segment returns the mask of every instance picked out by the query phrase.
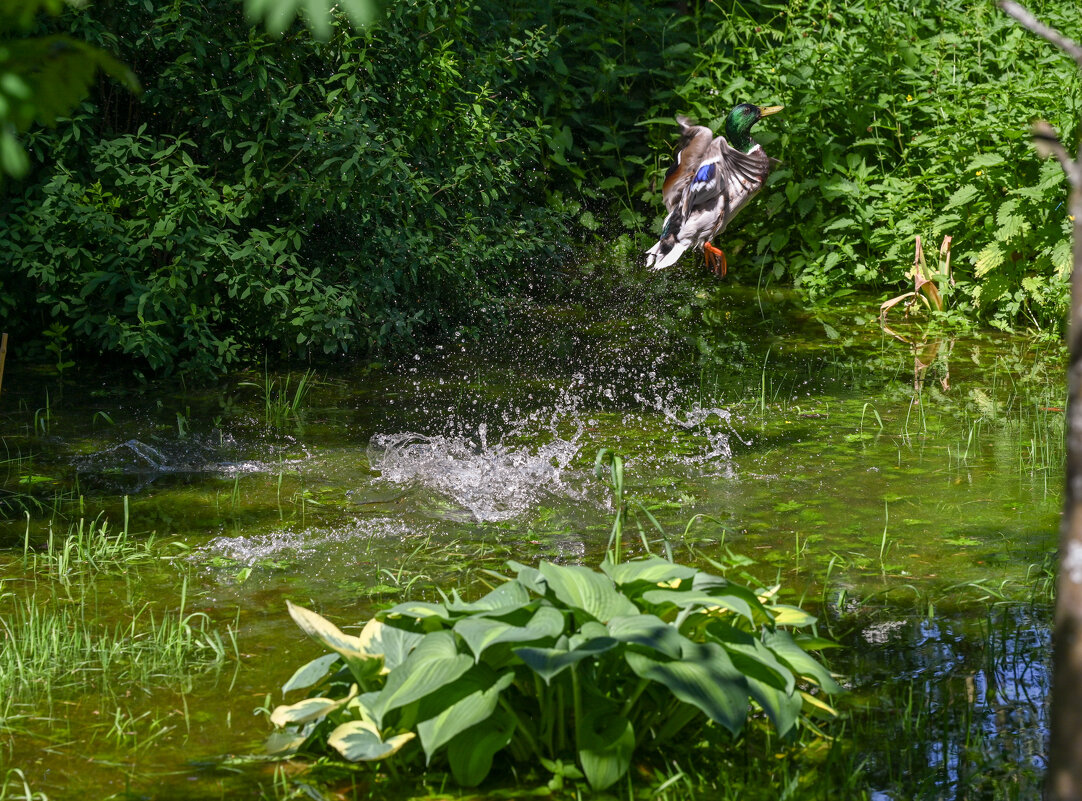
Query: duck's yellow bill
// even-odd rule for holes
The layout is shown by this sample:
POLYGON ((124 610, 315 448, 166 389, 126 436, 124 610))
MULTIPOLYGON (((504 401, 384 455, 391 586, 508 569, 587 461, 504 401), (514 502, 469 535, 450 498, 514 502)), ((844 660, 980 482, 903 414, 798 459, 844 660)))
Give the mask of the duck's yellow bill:
POLYGON ((764 117, 770 115, 777 113, 784 109, 784 106, 773 106, 769 107, 760 107, 760 115, 764 117))

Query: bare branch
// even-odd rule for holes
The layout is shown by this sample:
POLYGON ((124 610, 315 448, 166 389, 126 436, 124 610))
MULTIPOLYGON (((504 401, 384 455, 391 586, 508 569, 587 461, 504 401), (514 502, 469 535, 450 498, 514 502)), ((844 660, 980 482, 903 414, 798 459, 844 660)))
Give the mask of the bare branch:
POLYGON ((1043 120, 1039 120, 1033 124, 1032 130, 1034 145, 1037 152, 1043 159, 1053 156, 1058 160, 1072 186, 1078 186, 1082 181, 1082 170, 1077 162, 1071 158, 1053 126, 1043 120))
POLYGON ((1001 0, 999 5, 1002 10, 1016 20, 1024 27, 1058 47, 1070 56, 1082 70, 1082 46, 1065 36, 1055 29, 1038 20, 1034 15, 1021 5, 1013 0, 1001 0))

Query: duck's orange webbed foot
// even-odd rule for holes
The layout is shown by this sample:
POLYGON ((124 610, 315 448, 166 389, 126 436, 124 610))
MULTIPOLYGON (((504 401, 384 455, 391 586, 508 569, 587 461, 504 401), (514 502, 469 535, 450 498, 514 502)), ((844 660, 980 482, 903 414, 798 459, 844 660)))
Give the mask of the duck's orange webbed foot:
POLYGON ((727 275, 727 262, 723 251, 710 243, 706 242, 703 247, 707 265, 716 274, 723 278, 727 275))

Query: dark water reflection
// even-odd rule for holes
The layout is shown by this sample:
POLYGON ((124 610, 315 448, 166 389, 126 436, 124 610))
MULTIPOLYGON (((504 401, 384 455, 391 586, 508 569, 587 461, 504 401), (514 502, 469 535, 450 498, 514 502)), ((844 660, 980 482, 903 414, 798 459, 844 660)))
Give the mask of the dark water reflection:
POLYGON ((991 608, 983 618, 895 619, 868 625, 845 639, 848 648, 834 661, 834 667, 851 676, 854 703, 853 728, 867 744, 859 749, 866 759, 867 780, 874 799, 935 799, 1038 798, 1045 768, 1050 688, 1050 614, 1048 608, 1012 607, 991 608))

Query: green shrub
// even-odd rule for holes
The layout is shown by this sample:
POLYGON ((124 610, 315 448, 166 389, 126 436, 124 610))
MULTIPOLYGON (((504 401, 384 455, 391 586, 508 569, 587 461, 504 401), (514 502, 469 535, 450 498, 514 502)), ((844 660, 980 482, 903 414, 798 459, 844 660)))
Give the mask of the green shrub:
POLYGON ((306 699, 274 709, 270 720, 282 730, 271 736, 269 749, 281 753, 337 753, 349 761, 445 759, 457 783, 473 787, 488 775, 495 755, 505 749, 513 760, 558 768, 561 758, 576 762, 593 788, 607 788, 627 772, 633 752, 691 739, 705 726, 720 726, 734 735, 743 730, 751 703, 763 710, 781 735, 792 735, 806 714, 834 713, 823 697, 841 690, 828 671, 807 651, 832 644, 800 631, 816 621, 797 607, 776 603, 726 579, 654 557, 618 564, 606 559, 600 571, 542 562, 537 569, 509 562, 513 576, 475 602, 465 602, 454 592, 441 603, 406 602, 375 616, 357 636, 348 635, 314 612, 290 603, 289 611, 302 630, 333 651, 301 667, 283 687, 283 692, 311 688, 306 699))
POLYGON ((528 31, 512 41, 495 35, 487 15, 505 16, 496 3, 471 14, 468 4, 431 0, 395 4, 381 23, 358 35, 343 25, 324 43, 295 28, 279 42, 251 30, 235 0, 215 0, 193 9, 182 3, 125 0, 70 12, 67 21, 79 37, 114 52, 137 71, 146 86, 140 99, 105 85, 82 113, 56 129, 31 133, 26 142, 36 164, 32 179, 0 196, 0 258, 12 266, 0 289, 0 316, 24 340, 59 322, 70 327, 84 351, 139 357, 151 371, 220 371, 269 349, 274 356, 309 356, 380 348, 409 340, 424 326, 456 326, 563 250, 561 200, 546 201, 547 179, 539 164, 544 138, 522 84, 551 45, 551 37, 528 31))
MULTIPOLYGON (((1031 119, 1046 116, 1070 139, 1077 125, 1078 75, 1070 62, 1019 29, 988 0, 870 4, 860 0, 689 4, 685 14, 672 5, 629 0, 586 7, 568 0, 528 4, 446 0, 403 0, 360 35, 341 24, 321 43, 295 24, 278 40, 253 31, 234 0, 201 3, 117 0, 43 23, 120 57, 146 86, 141 98, 107 81, 72 119, 24 137, 33 162, 26 182, 0 189, 0 259, 13 266, 0 275, 0 323, 24 342, 57 323, 80 335, 72 344, 107 354, 140 355, 147 368, 221 370, 261 352, 298 357, 379 349, 410 342, 421 332, 483 322, 515 294, 557 288, 571 247, 633 233, 644 249, 661 215, 658 181, 675 145, 674 115, 683 112, 715 127, 736 102, 785 103, 786 111, 757 129, 757 137, 783 164, 721 242, 733 258, 735 280, 790 281, 816 300, 860 288, 896 295, 903 290, 916 234, 929 243, 953 236, 957 312, 998 325, 1058 329, 1066 304, 1069 251, 1063 180, 1055 165, 1041 165, 1028 142, 1031 119), (139 262, 148 234, 172 248, 139 262), (176 146, 170 157, 124 160, 136 146, 149 156, 176 146), (165 297, 166 272, 179 272, 173 298, 165 297), (233 319, 201 304, 221 297, 233 319), (199 261, 207 276, 173 260, 174 255, 199 261), (74 230, 72 214, 98 230, 74 230)), ((1045 2, 1034 10, 1075 38, 1082 36, 1072 7, 1045 2)))
MULTIPOLYGON (((714 124, 737 102, 784 103, 787 109, 755 132, 770 154, 784 162, 760 197, 724 238, 756 280, 788 280, 816 299, 862 287, 896 294, 905 289, 916 234, 930 244, 952 235, 957 302, 968 315, 1004 328, 1021 324, 1058 331, 1066 306, 1070 253, 1065 184, 1057 165, 1041 163, 1030 144, 1029 127, 1036 117, 1047 118, 1070 137, 1078 122, 1078 73, 1070 61, 1018 27, 991 2, 866 3, 815 1, 789 4, 753 3, 730 7, 704 3, 683 23, 701 34, 692 64, 673 78, 671 91, 649 113, 652 118, 685 111, 714 124)), ((1055 3, 1036 3, 1034 11, 1077 39, 1082 33, 1075 10, 1055 3)), ((645 202, 660 205, 651 185, 639 187, 645 202)), ((671 147, 675 126, 660 123, 671 147)))

